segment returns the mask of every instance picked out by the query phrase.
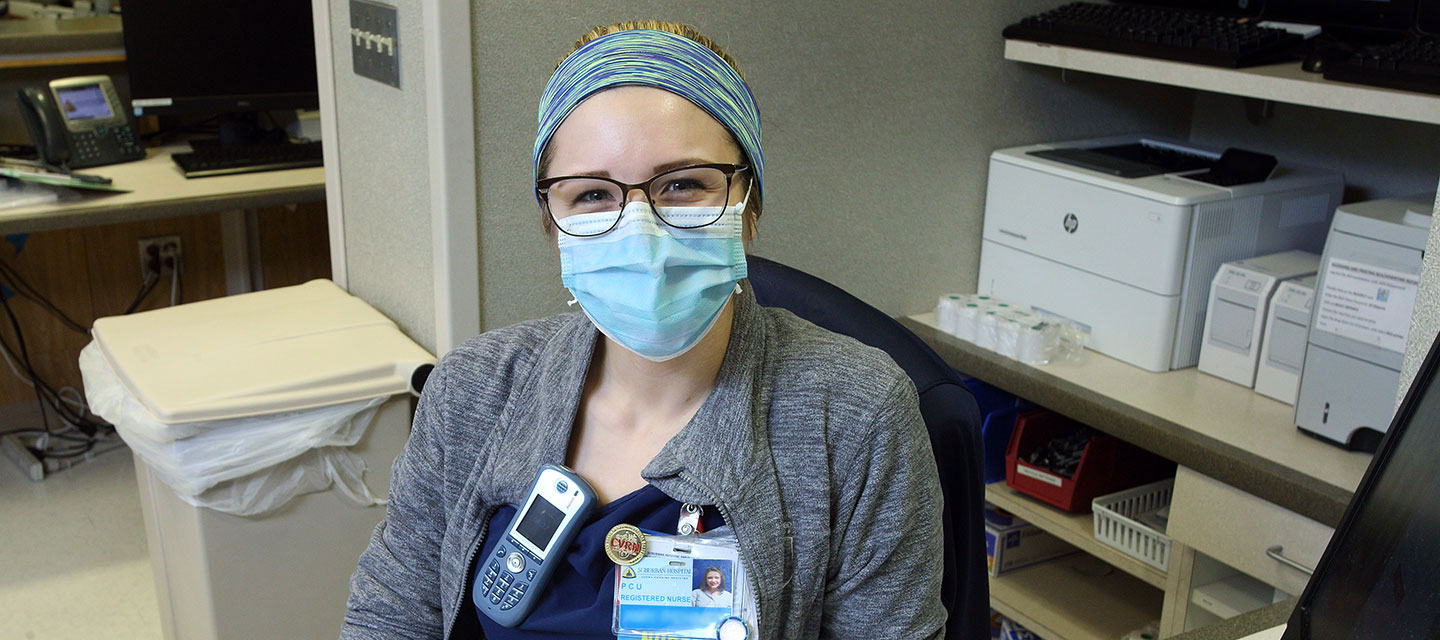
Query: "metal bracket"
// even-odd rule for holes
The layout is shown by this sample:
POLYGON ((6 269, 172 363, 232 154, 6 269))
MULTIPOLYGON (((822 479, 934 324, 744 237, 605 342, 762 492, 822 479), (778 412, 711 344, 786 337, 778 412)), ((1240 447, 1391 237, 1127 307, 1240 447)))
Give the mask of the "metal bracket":
POLYGON ((1246 97, 1242 98, 1244 104, 1247 120, 1253 125, 1258 125, 1274 117, 1274 102, 1270 100, 1246 97))

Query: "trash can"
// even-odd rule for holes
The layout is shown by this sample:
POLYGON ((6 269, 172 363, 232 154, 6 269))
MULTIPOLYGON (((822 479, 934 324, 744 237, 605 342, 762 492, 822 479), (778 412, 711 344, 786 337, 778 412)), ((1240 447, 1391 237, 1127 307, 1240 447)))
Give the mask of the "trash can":
POLYGON ((294 639, 335 638, 342 623, 349 579, 374 527, 383 518, 392 462, 408 438, 413 397, 435 357, 403 335, 392 321, 329 281, 316 282, 95 321, 92 343, 81 353, 81 366, 92 411, 112 422, 134 453, 140 498, 166 640, 294 639))

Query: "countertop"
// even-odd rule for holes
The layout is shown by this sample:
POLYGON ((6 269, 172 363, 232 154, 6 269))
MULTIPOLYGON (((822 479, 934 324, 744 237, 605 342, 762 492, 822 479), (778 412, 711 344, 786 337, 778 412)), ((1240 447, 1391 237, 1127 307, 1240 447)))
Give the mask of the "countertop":
POLYGON ((1155 374, 1086 349, 1081 364, 1027 365, 938 330, 932 313, 900 319, 901 323, 934 348, 956 371, 979 379, 1287 509, 1332 527, 1338 524, 1372 456, 1350 452, 1300 433, 1293 424, 1293 408, 1192 368, 1155 374))
POLYGON ((7 54, 31 54, 120 49, 124 47, 120 15, 62 19, 0 19, 0 52, 7 54))

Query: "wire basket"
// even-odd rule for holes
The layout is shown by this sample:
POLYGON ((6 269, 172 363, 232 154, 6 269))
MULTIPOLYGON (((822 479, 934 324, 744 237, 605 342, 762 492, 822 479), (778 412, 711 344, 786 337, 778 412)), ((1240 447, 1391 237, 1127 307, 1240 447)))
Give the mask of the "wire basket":
POLYGON ((1169 506, 1173 493, 1174 479, 1170 478, 1123 491, 1095 498, 1092 503, 1094 518, 1094 535, 1096 539, 1162 571, 1167 571, 1172 540, 1139 519, 1169 506))

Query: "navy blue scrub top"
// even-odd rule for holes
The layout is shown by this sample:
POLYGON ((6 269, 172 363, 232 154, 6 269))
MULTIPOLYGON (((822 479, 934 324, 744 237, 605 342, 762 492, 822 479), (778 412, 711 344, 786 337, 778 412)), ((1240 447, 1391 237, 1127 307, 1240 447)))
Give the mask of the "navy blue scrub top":
MULTIPOLYGON (((477 608, 473 609, 488 640, 530 639, 548 637, 614 639, 611 629, 614 598, 615 565, 604 552, 604 537, 616 524, 627 523, 649 531, 676 535, 682 505, 649 484, 640 489, 610 502, 591 515, 577 536, 563 563, 552 576, 548 588, 528 617, 516 628, 508 628, 497 624, 477 608)), ((472 576, 472 593, 478 593, 485 568, 493 560, 494 549, 515 516, 516 508, 507 505, 498 509, 489 521, 487 539, 472 576)), ((710 531, 723 525, 723 518, 715 507, 702 507, 703 530, 710 531)))

